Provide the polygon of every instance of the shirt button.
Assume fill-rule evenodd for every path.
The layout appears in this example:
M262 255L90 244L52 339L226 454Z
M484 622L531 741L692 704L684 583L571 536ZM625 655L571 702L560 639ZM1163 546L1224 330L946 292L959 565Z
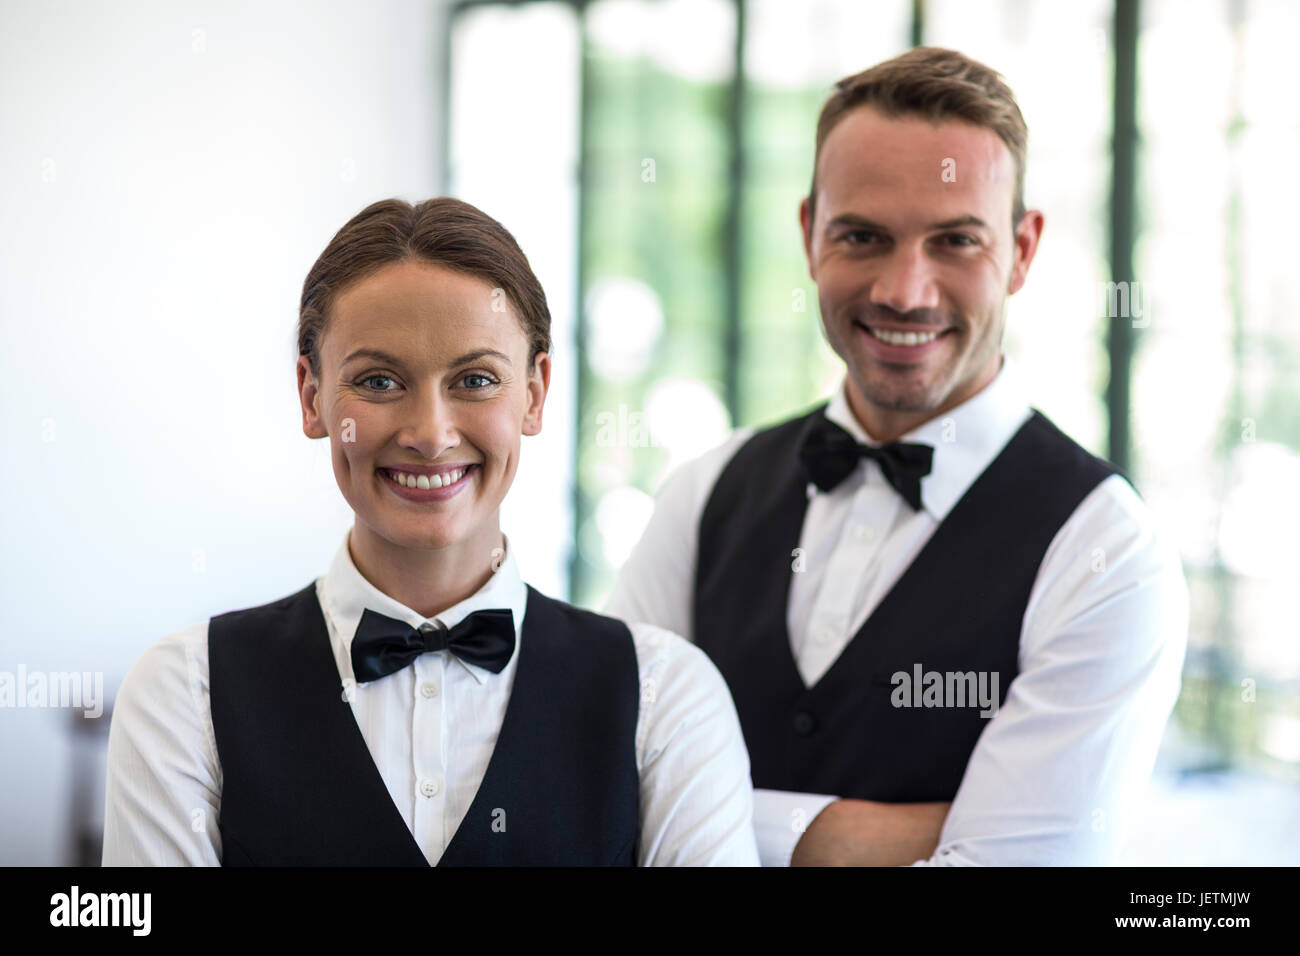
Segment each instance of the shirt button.
M421 633L426 635L438 629L437 626L432 623L426 622L419 625L418 630Z
M856 540L861 543L869 542L875 538L875 529L870 525L860 524L855 526L853 534Z
M440 790L440 783L437 779L427 778L420 782L420 792L427 797L432 797L438 794Z
M816 726L816 722L813 716L806 712L800 711L795 714L793 722L793 728L796 734L803 736L810 736L814 731Z
M827 627L821 627L815 633L815 638L819 644L829 644L836 638L836 632L833 628Z
M434 682L430 681L422 684L420 690L423 697L428 698L435 697L438 693L438 685Z

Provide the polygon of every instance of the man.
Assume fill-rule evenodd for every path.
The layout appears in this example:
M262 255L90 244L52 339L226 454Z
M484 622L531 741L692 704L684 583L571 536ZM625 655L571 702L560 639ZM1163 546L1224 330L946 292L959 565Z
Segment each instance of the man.
M714 660L733 694L751 758L757 839L764 864L1090 864L1113 862L1125 817L1147 779L1178 691L1187 628L1187 594L1178 555L1156 532L1140 497L1115 467L1088 453L1027 404L1011 361L1001 352L1006 298L1023 287L1045 220L1023 203L1027 130L1012 93L994 71L954 51L920 47L840 82L819 117L812 187L799 212L809 272L817 286L824 334L846 366L846 379L827 404L772 428L739 430L722 446L669 476L645 534L621 572L605 612L668 627L697 642Z

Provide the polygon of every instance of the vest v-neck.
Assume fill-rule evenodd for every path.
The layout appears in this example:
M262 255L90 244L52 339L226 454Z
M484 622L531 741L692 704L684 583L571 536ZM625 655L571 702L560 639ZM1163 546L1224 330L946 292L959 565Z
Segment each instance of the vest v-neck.
M482 803L488 794L495 791L505 754L511 751L518 723L517 697L512 693L507 701L501 726L482 779L468 808L450 839L446 841L443 852L436 863L429 862L395 803L370 752L350 707L348 709L347 730L339 735L348 751L347 758L358 774L365 774L367 789L374 790L377 783L387 797L386 827L390 827L394 820L399 824L411 851L429 866L441 866L444 860L455 859L462 855L462 845L466 842L467 822L482 815ZM537 634L529 635L530 639L524 639L523 632L529 618L525 615L516 662L515 681L527 682L532 678ZM328 664L337 671L322 617L320 623L325 640L314 643L326 653ZM537 602L532 600L534 592L529 588L529 601L535 607Z
M813 696L838 678L837 669L843 669L852 657L854 645L865 638L877 618L888 616L894 609L894 604L914 587L914 581L928 569L933 560L934 552L942 548L948 537L943 530L960 524L963 516L957 513L969 497L970 487L949 512L949 518L956 518L955 522L941 523L863 622L813 684L806 684L798 665L789 628L789 604L794 572L792 564L787 561L779 618L788 652L785 656L791 674L806 696ZM797 469L784 492L790 502L789 513L798 513L798 525L793 530L793 539L788 541L784 553L790 554L799 546L808 506L807 481ZM799 441L817 420L814 414L800 431ZM816 413L825 416L824 406ZM890 639L881 634L878 639Z

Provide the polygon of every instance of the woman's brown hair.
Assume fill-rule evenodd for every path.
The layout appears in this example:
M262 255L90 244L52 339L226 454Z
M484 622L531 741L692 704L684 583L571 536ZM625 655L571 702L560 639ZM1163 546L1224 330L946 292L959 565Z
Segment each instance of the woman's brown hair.
M437 197L413 204L395 198L378 201L359 212L334 235L307 275L303 285L298 326L298 353L307 357L314 377L320 379L320 347L335 299L345 287L389 264L413 259L429 262L479 278L503 291L518 316L530 345L530 359L551 350L550 316L543 289L516 241L503 225L468 203L449 197Z

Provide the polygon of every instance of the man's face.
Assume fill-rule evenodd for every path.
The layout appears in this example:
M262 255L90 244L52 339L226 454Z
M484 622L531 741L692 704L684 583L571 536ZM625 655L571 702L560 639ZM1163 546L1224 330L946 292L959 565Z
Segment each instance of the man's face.
M549 378L549 358L543 354L530 364L528 339L513 309L497 311L492 288L483 280L423 261L408 261L387 265L339 293L320 348L321 381L315 382L305 356L299 359L298 378L306 433L311 437L329 436L336 482L359 520L353 532L384 548L426 550L452 547L485 555L496 542L499 506L516 475L522 434L537 434ZM407 474L431 487L405 488L396 473Z
M1015 177L1013 157L995 132L959 120L936 124L917 116L888 117L872 107L860 107L844 116L825 139L818 166L815 222L810 222L806 200L800 211L811 277L817 285L823 325L829 344L847 365L855 409L870 420L894 413L920 413L916 423L963 402L989 383L999 368L1006 297L1021 287L1042 227L1042 213L1029 212L1014 235L1010 224Z

